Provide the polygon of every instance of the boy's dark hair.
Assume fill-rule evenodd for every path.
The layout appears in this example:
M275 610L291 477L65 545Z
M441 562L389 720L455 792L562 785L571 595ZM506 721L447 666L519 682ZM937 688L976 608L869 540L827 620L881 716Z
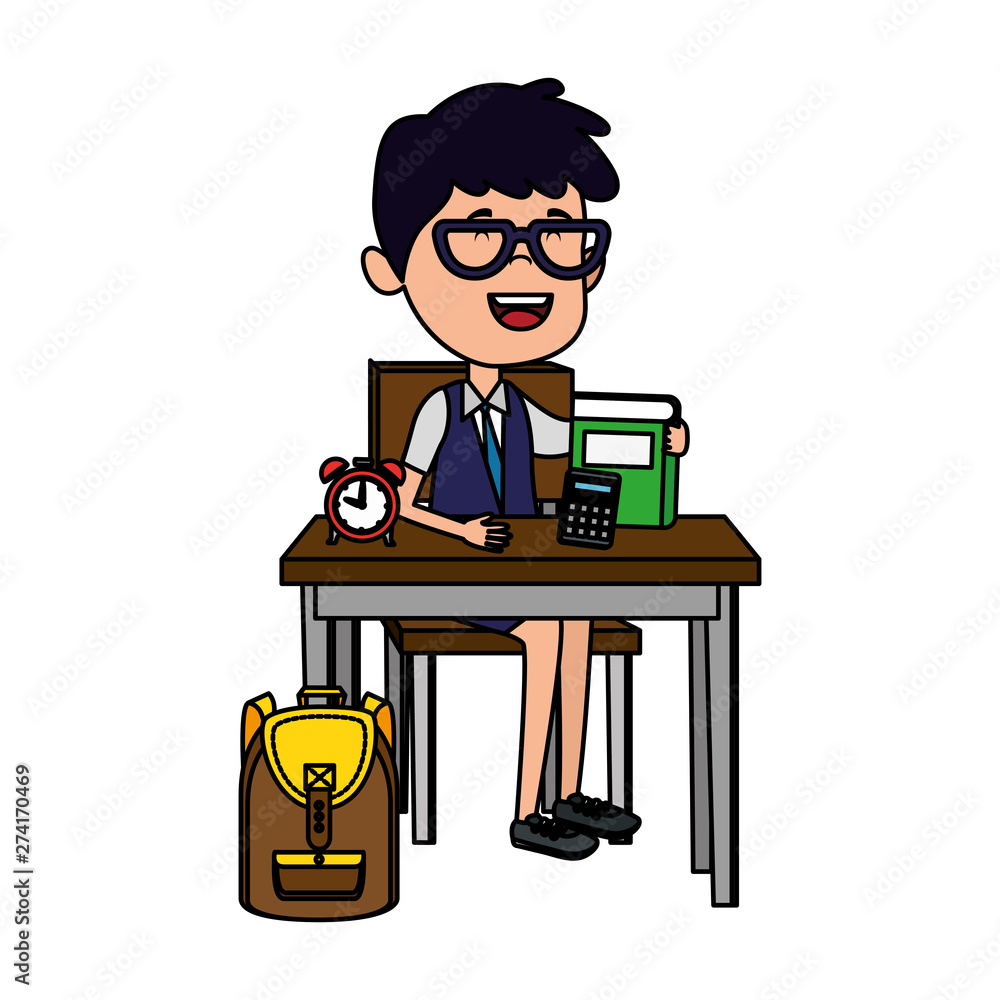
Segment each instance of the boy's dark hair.
M559 98L565 87L556 79L544 79L523 85L493 84L470 88L451 96L427 114L410 116L397 120L385 131L378 151L373 191L373 213L379 242L398 277L403 278L406 261L417 234L447 201L455 187L472 195L481 195L491 188L514 198L528 197L534 189L552 197L561 197L570 181L587 201L607 201L617 194L620 182L612 164L590 137L610 134L610 123L589 110Z

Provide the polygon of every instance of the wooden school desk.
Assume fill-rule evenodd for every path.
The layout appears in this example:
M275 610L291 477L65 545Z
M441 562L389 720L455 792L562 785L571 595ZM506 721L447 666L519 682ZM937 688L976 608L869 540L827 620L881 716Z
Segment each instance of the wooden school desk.
M360 620L473 617L546 618L622 618L632 620L686 620L689 624L689 672L692 871L710 873L713 906L738 906L738 588L760 584L760 558L725 516L680 516L671 529L618 528L612 549L598 550L556 544L556 519L540 517L506 517L514 537L502 554L474 549L459 540L400 520L394 528L395 547L342 540L335 546L327 545L328 523L319 515L311 520L280 559L280 583L301 590L304 685L336 685L346 690L349 703L360 696ZM414 704L428 700L428 672L414 677ZM427 781L427 763L414 748L414 779ZM613 725L631 727L630 717Z

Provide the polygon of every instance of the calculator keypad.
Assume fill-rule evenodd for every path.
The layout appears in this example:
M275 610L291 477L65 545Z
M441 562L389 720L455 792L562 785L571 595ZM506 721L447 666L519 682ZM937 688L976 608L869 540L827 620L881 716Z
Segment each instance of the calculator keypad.
M563 516L560 520L559 539L569 541L580 541L600 547L607 547L612 544L614 536L614 521L612 508L603 505L585 504L575 500L565 501Z

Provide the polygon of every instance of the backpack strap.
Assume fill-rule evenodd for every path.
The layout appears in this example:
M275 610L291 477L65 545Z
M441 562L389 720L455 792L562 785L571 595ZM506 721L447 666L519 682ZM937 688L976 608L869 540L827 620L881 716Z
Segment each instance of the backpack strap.
M305 763L303 786L306 792L306 840L310 847L317 852L323 852L332 841L332 792L336 784L336 768L334 763Z

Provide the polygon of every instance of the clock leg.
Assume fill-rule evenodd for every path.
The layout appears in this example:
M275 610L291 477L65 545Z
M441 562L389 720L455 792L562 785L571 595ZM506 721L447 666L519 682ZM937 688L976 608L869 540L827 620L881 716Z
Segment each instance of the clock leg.
M331 522L330 529L330 535L327 540L326 544L333 545L337 543L339 535Z
M394 547L396 543L392 537L393 531L392 527L383 535L383 539L385 546L390 547Z

